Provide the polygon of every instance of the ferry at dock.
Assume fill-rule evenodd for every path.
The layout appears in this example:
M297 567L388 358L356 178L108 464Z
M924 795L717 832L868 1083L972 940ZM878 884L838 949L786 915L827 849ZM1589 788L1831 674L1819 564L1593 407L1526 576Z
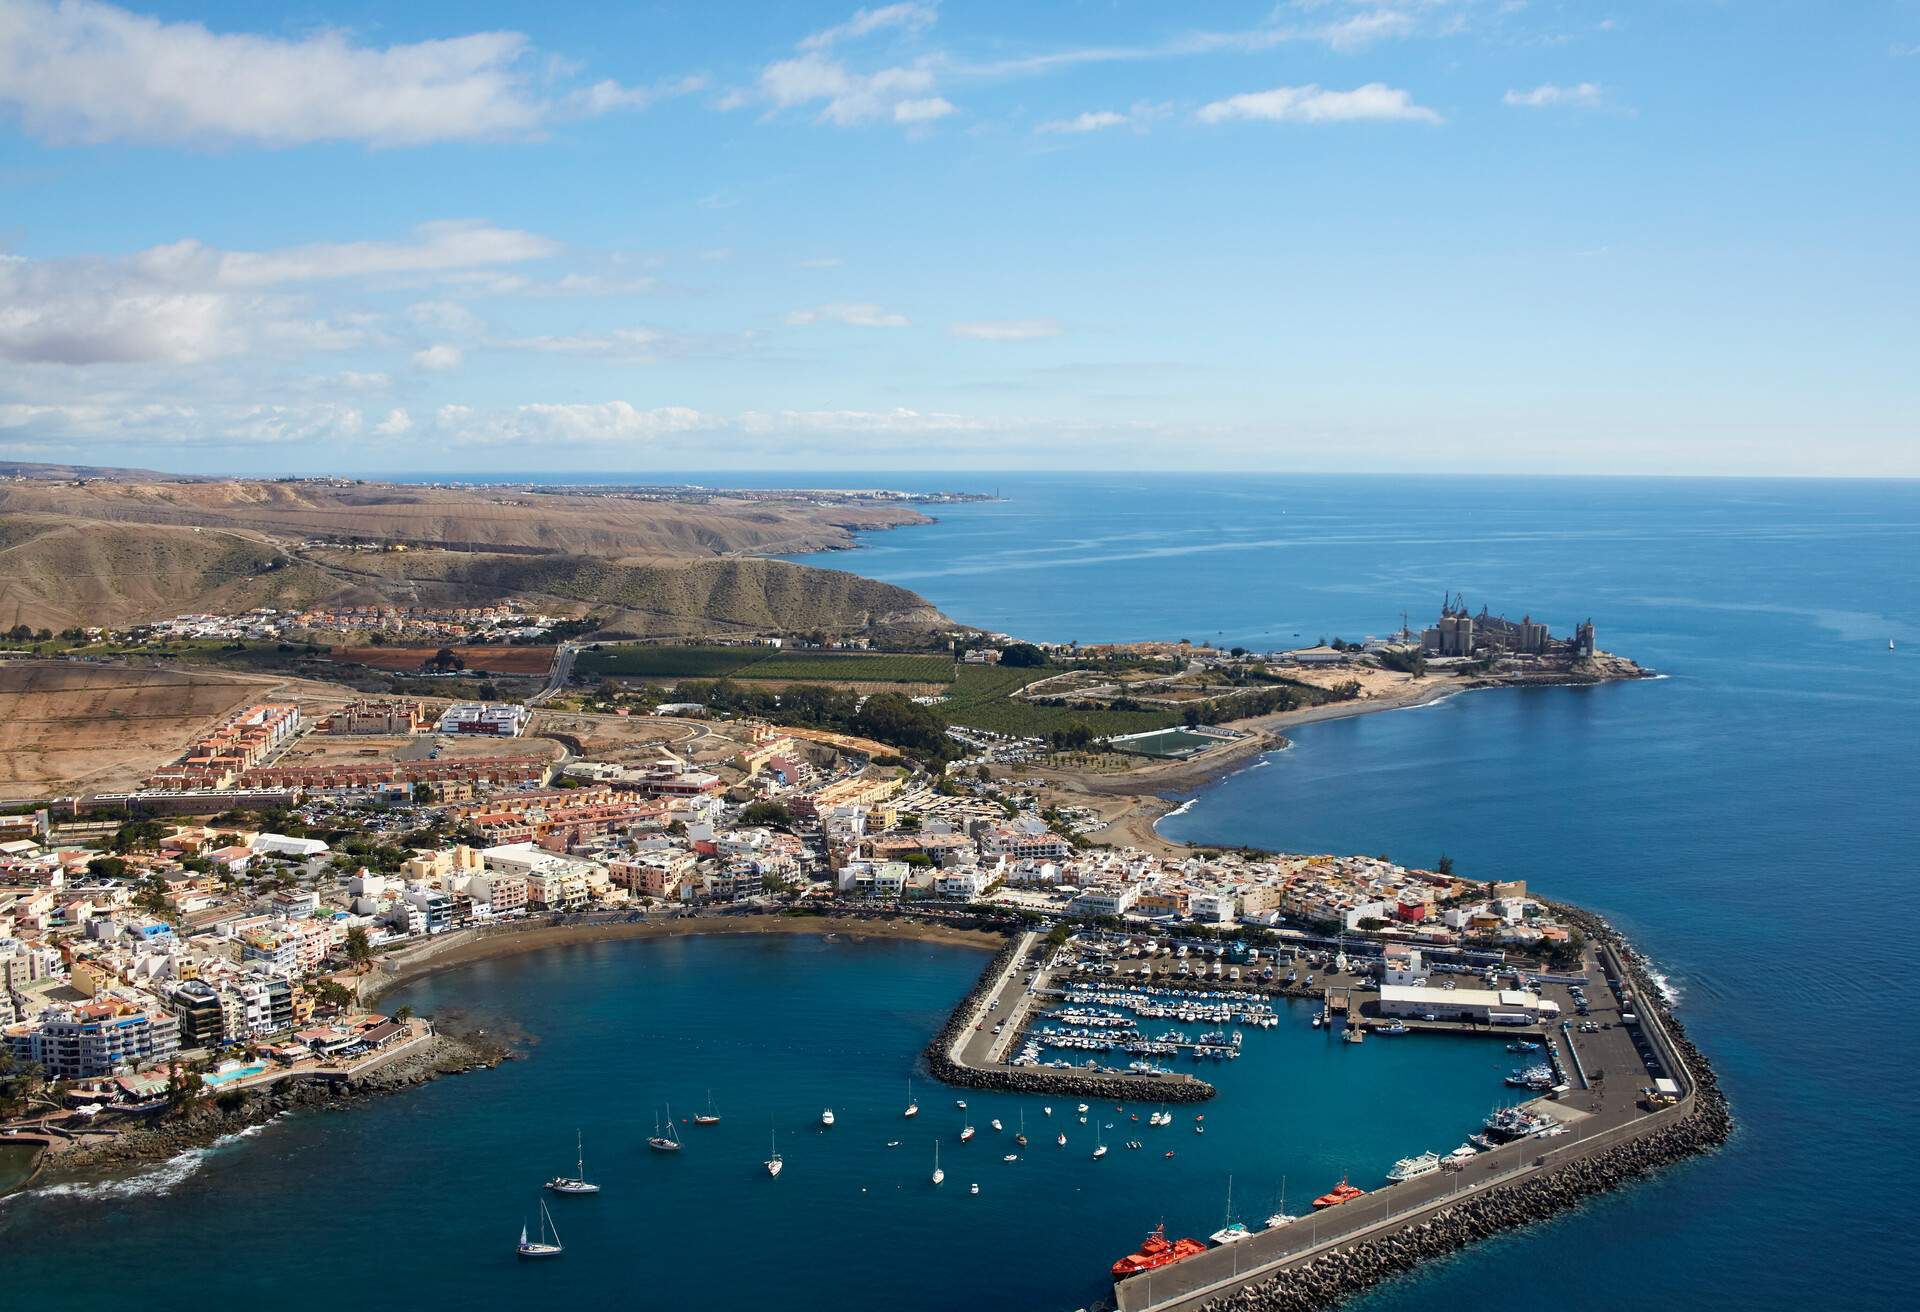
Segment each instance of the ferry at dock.
M1439 1155L1430 1151L1413 1157L1399 1159L1388 1173L1387 1178L1391 1181L1398 1183L1421 1177L1439 1170L1441 1166L1441 1159Z

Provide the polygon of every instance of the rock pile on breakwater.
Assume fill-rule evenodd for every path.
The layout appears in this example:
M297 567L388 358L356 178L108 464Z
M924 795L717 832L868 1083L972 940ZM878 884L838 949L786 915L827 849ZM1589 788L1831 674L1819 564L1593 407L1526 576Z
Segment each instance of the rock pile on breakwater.
M114 1169L164 1160L266 1122L286 1112L344 1106L355 1100L415 1087L445 1075L492 1067L510 1055L505 1048L484 1038L441 1033L362 1076L350 1078L289 1078L256 1090L209 1094L190 1110L131 1123L110 1138L90 1137L47 1161L47 1175Z
M1684 1117L1657 1130L1601 1148L1513 1183L1497 1185L1469 1199L1450 1204L1416 1223L1324 1253L1205 1303L1206 1312L1313 1312L1337 1306L1377 1284L1484 1239L1541 1221L1641 1176L1722 1145L1732 1133L1733 1118L1713 1070L1679 1024L1646 974L1640 958L1611 926L1578 908L1559 908L1595 938L1612 946L1634 980L1644 1007L1651 999L1692 1082L1692 1101Z
M1010 964L1019 944L1017 939L994 956L977 983L955 1007L948 1020L923 1051L923 1059L933 1077L950 1085L1006 1092L1080 1096L1091 1099L1123 1102L1149 1095L1153 1101L1172 1103L1198 1103L1212 1098L1216 1092L1212 1085L1196 1079L1148 1078L1036 1068L980 1070L953 1061L950 1052L969 1027L976 1008Z

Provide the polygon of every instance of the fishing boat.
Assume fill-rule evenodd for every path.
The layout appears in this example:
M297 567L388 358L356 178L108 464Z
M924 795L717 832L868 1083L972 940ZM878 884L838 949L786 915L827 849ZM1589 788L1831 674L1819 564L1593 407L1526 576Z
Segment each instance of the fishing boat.
M527 1227L523 1225L516 1251L519 1258L526 1259L553 1258L561 1255L564 1249L543 1199L540 1205L541 1217L540 1239L536 1241L530 1239Z
M778 1177L783 1169L783 1159L777 1148L777 1141L774 1131L770 1130L770 1157L763 1163L770 1177Z
M1416 1156L1398 1160L1386 1175L1389 1180L1398 1183L1424 1176L1440 1169L1441 1160L1438 1154L1429 1151Z
M1410 1033L1411 1029L1403 1023L1397 1020L1385 1026L1379 1028L1376 1032L1384 1036L1398 1036Z
M1156 1227L1137 1251L1116 1261L1110 1270L1116 1281L1149 1271L1159 1269L1206 1251L1206 1246L1199 1241L1189 1238L1167 1241L1164 1224Z
M934 1167L931 1177L932 1183L937 1186L945 1180L945 1173L939 1164L938 1145L936 1140L934 1147Z
M1506 1051L1514 1053L1526 1053L1540 1050L1541 1044L1533 1041L1518 1040L1510 1042L1506 1045Z
M712 1125L720 1123L721 1118L714 1107L711 1090L708 1090L708 1106L704 1112L695 1114L692 1121L697 1125Z
M572 1177L557 1177L547 1181L545 1187L550 1191L560 1194L578 1195L595 1194L600 1191L600 1185L589 1183L584 1176L583 1142L577 1131L577 1156L576 1175Z
M1098 1160L1102 1158L1110 1151L1100 1138L1099 1126L1096 1126L1096 1147L1092 1155L1092 1160Z
M1313 1203L1314 1209L1321 1210L1346 1203L1365 1195L1367 1191L1358 1187L1351 1185L1347 1178L1343 1177L1342 1181L1326 1194L1315 1199Z
M673 1126L669 1104L663 1132L661 1122L656 1118L655 1132L647 1141L650 1148L663 1152L679 1152L682 1147Z
M827 1108L823 1110L821 1117L821 1123L823 1127L832 1127L835 1123L835 1116L832 1108Z
M1226 1207L1222 1227L1211 1234L1209 1238L1215 1245L1225 1245L1252 1237L1252 1233L1245 1224L1233 1218L1232 1199L1232 1176L1228 1177Z

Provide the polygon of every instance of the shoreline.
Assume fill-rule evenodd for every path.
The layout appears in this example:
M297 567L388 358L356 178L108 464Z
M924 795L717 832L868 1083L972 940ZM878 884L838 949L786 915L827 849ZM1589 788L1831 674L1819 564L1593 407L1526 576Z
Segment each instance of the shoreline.
M427 949L409 957L407 948L376 960L374 972L359 979L362 1005L369 1005L392 990L446 970L479 962L569 945L709 935L752 936L841 934L851 939L883 938L936 943L995 952L1005 943L1001 932L891 916L881 919L842 914L673 917L655 920L570 924L545 920L484 929L460 930L418 947Z
M1093 836L1096 842L1140 848L1163 856L1184 856L1205 845L1167 838L1156 829L1159 821L1194 800L1200 791L1258 763L1268 753L1288 750L1294 743L1283 731L1304 725L1432 705L1466 693L1506 689L1577 688L1661 678L1657 673L1634 666L1631 673L1616 672L1595 676L1531 676L1524 679L1475 679L1424 684L1397 694L1330 703L1274 713L1233 724L1246 736L1186 760L1150 763L1112 776L1092 776L1070 770L1048 771L1047 789L1056 803L1094 807L1106 820L1106 828Z

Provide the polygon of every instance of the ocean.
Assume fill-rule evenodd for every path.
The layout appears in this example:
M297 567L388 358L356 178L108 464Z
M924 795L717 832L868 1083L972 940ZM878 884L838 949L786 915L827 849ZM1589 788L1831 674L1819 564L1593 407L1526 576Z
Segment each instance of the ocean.
M1722 1076L1739 1126L1727 1149L1376 1290L1367 1312L1476 1304L1797 1308L1836 1296L1866 1308L1901 1306L1920 1275L1906 1165L1920 1155L1912 1023L1899 999L1920 971L1902 916L1920 842L1920 483L833 473L818 483L999 490L1003 501L939 508L939 524L866 535L860 552L803 558L913 587L958 620L1041 639L1180 638L1264 647L1381 633L1431 618L1445 591L1564 630L1591 616L1603 645L1659 670L1661 679L1595 688L1471 692L1434 705L1300 727L1291 746L1194 795L1163 830L1183 839L1436 860L1592 906L1629 931L1670 980L1683 1018ZM187 1308L234 1298L316 1310L344 1299L431 1310L506 1297L707 1306L1030 1308L1061 1312L1101 1296L1104 1267L1158 1222L1201 1236L1222 1222L1229 1173L1240 1218L1257 1225L1285 1187L1291 1211L1349 1171L1362 1184L1411 1151L1449 1149L1500 1095L1509 1055L1476 1041L1411 1039L1342 1052L1303 1022L1249 1035L1247 1057L1217 1070L1224 1095L1205 1109L1207 1131L1113 1129L1148 1145L1091 1162L1091 1127L1068 1123L1069 1148L1053 1147L1040 1100L969 1096L980 1137L961 1147L953 1092L920 1081L918 1120L899 1119L916 1053L984 963L965 948L807 938L580 945L448 971L389 999L526 1033L527 1059L338 1112L296 1116L136 1176L0 1202L0 1283L22 1306ZM567 1257L535 1269L514 1264L510 1242L537 1210L539 1180L570 1167L576 1126L603 1195L555 1202ZM693 1113L710 1090L726 1119L668 1158L644 1148L658 1106ZM1009 1165L985 1120L1023 1112L1034 1145ZM759 1169L771 1129L789 1165L777 1181ZM947 1184L927 1182L936 1135Z

